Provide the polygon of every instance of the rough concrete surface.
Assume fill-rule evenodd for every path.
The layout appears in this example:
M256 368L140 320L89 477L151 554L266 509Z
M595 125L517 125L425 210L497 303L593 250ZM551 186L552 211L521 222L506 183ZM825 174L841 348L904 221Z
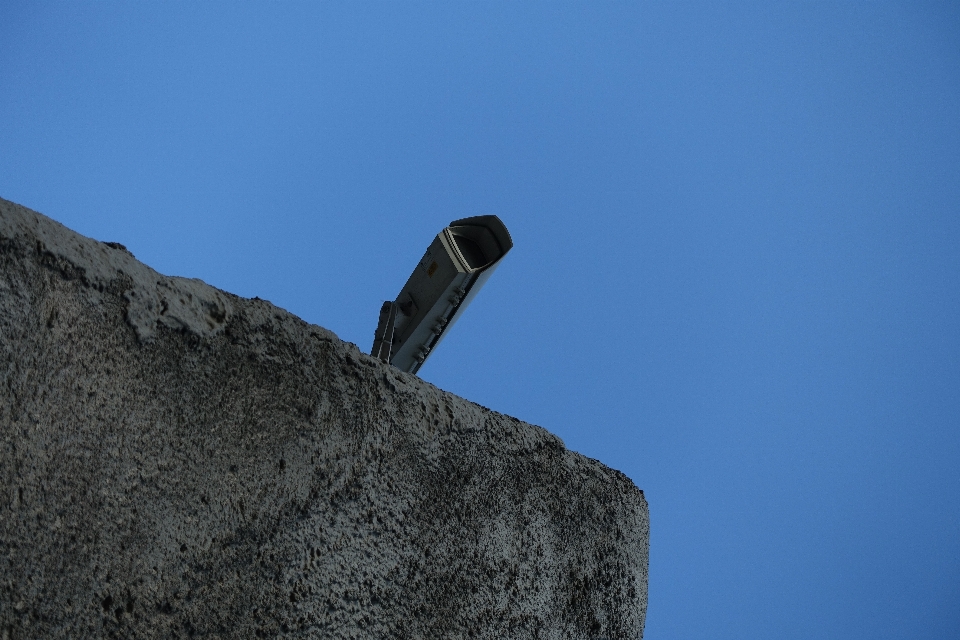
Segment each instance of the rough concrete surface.
M33 211L0 198L0 638L589 638L641 638L646 609L649 520L644 495L622 474L571 451L546 430L480 407L362 354L355 346L264 301L239 298L198 281L159 275L120 246L88 239Z

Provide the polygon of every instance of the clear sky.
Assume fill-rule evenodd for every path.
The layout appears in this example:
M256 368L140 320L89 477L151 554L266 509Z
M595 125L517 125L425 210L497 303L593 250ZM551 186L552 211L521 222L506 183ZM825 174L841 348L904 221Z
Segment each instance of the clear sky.
M381 301L394 298L435 234L452 219L495 212L512 232L516 247L420 373L426 381L496 410L545 426L572 448L627 473L648 496L652 525L647 639L960 638L960 9L956 3L429 3L6 2L0 3L0 194L100 240L121 242L146 263L165 274L195 277L242 296L265 298L369 351Z

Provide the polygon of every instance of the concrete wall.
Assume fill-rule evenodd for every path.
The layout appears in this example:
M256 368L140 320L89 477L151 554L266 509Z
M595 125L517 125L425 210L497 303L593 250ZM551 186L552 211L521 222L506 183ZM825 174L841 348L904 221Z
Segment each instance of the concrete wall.
M194 280L162 277L125 250L86 238L38 214L0 198L0 637L235 638L640 638L646 609L649 520L645 497L626 476L569 450L549 432L471 403L368 357L354 346L263 301L242 299Z

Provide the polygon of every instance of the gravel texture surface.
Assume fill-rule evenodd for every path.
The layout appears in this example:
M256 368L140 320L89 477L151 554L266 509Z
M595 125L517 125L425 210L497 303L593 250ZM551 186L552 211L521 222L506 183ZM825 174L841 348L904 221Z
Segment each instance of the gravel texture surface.
M373 359L334 335L262 300L240 298L195 280L161 276L120 246L84 237L41 215L0 198L0 639L39 638L641 638L646 609L649 519L645 496L625 475L572 451L546 430L481 407Z

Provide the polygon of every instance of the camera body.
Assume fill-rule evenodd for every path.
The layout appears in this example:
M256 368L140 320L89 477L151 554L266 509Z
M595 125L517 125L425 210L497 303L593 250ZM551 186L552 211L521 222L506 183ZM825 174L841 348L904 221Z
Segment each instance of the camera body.
M381 309L372 354L404 371L416 373L463 312L513 245L509 232L496 215L486 215L454 220L436 236L395 300L386 302Z

